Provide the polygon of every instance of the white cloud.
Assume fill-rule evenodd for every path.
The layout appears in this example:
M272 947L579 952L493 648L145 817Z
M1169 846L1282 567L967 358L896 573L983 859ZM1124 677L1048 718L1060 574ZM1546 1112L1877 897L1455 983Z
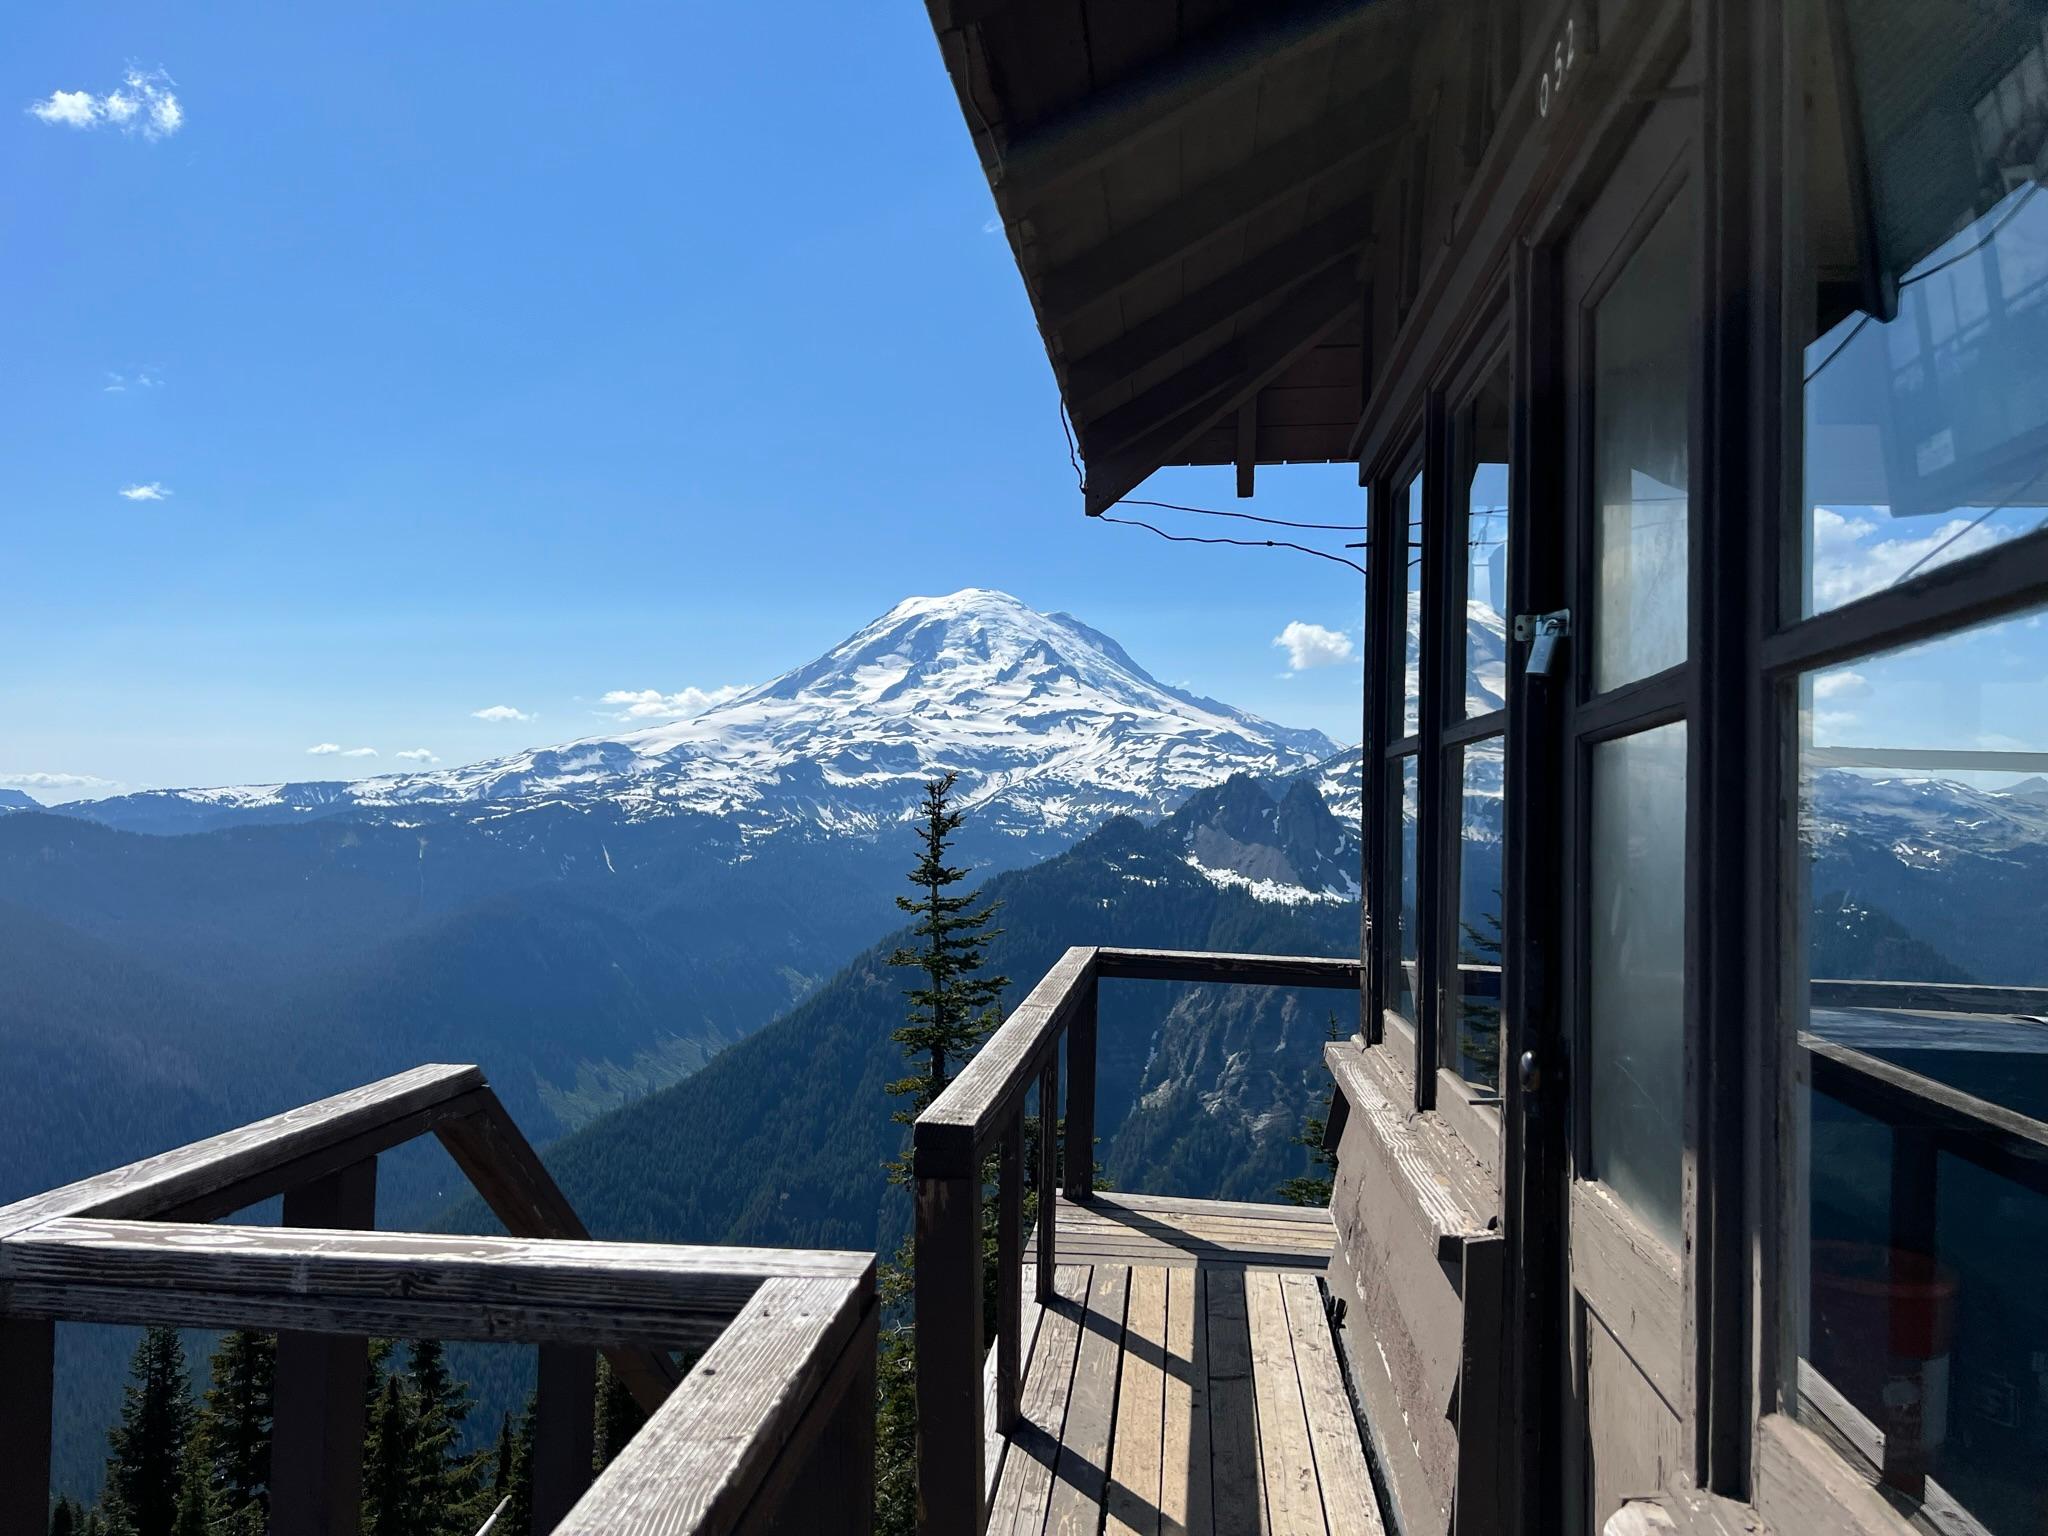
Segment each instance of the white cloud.
M532 721L537 716L508 705L500 704L472 711L473 718L495 723Z
M1823 610L1892 586L1910 572L1916 574L2004 542L2015 534L2011 527L1959 515L1917 536L1884 536L1919 522L1851 515L1818 505L1813 512L1812 539L1813 588L1817 606Z
M146 391L161 387L162 380L153 370L143 369L129 375L109 371L106 376L108 382L102 386L103 392L126 392L131 386Z
M1865 697L1870 693L1870 685L1865 675L1852 671L1840 671L1822 674L1814 679L1814 694L1816 699L1849 699Z
M331 742L323 742L306 748L307 755L322 756L341 754L342 749L339 744Z
M396 759L424 763L436 763L440 761L439 757L427 748L401 750L395 753Z
M664 694L658 690L613 690L603 694L601 702L618 708L612 718L623 720L659 718L688 718L737 697L745 689L737 685L725 685L708 690L690 686L677 692Z
M126 486L117 493L130 501L139 502L159 502L171 497L174 493L159 481Z
M1000 234L1005 227L1000 214L989 217L982 226L982 233L989 235Z
M26 789L116 788L116 782L90 775L62 772L22 772L18 773L0 773L0 786Z
M378 751L375 747L364 746L348 749L342 752L342 756L352 758L369 758L379 756Z
M31 103L26 111L46 124L86 131L110 125L124 134L139 134L147 140L159 140L177 132L184 124L184 111L172 87L175 82L161 69L144 71L130 66L120 85L98 97L89 91L53 90L49 96Z
M1347 635L1318 625L1297 620L1289 622L1272 643L1287 650L1290 670L1297 672L1346 662L1353 656L1353 643Z

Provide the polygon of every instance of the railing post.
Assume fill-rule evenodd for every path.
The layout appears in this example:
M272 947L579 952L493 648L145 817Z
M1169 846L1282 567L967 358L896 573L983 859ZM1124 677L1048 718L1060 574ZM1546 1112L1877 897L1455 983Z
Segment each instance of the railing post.
M54 1323L47 1320L0 1316L0 1447L4 1447L6 1474L0 1481L0 1536L45 1536L50 1518L49 1504L54 1344Z
M368 1366L368 1339L288 1331L277 1335L271 1487L272 1529L314 1536L355 1536L359 1525ZM368 1230L374 1226L376 1159L368 1158L285 1193L282 1220L288 1226Z
M1091 1200L1096 1090L1097 1028L1099 981L1093 966L1079 987L1076 1011L1066 1031L1069 1079L1065 1143L1065 1190L1067 1198L1079 1203Z
M1059 1170L1060 1148L1059 1128L1060 1068L1057 1047L1050 1052L1041 1073L1039 1089L1040 1125L1036 1187L1039 1201L1037 1226L1035 1290L1037 1299L1042 1305L1053 1298L1053 1274L1056 1261L1056 1223L1059 1194Z
M964 1176L949 1169L942 1174L919 1173L916 1180L916 1239L914 1261L917 1415L918 1518L919 1536L979 1536L983 1523L984 1479L982 1273L979 1169L971 1156Z
M1021 1369L1022 1194L1024 1155L1022 1107L1005 1128L1000 1143L998 1185L996 1429L1007 1434L1016 1423Z
M535 1533L553 1531L592 1482L595 1421L595 1350L587 1345L539 1344L533 1458L532 1526Z

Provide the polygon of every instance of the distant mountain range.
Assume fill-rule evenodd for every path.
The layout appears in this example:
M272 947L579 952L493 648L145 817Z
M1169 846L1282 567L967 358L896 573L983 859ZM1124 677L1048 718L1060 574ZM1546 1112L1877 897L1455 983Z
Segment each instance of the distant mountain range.
M1240 772L1272 777L1334 757L1339 747L1319 732L1284 727L1156 680L1114 640L1067 614L1042 614L1004 593L971 588L948 596L909 598L823 655L695 716L460 767L358 780L152 791L66 806L65 811L125 830L170 833L335 816L402 822L449 815L520 834L523 819L569 809L639 821L669 817L715 818L746 848L784 832L873 837L902 820L933 773L952 770L980 838L1015 844L1019 862L1065 846L1115 814L1163 815L1193 790Z

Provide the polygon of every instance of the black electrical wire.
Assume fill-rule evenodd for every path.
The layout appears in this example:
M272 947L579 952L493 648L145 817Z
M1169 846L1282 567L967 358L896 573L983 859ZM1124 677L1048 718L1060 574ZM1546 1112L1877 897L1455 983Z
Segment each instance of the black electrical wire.
M1366 532L1364 524L1336 524L1292 521L1267 517L1252 513L1212 509L1133 498L1125 498L1114 505L1151 507L1214 517L1233 518L1273 526L1310 530Z
M1098 521L1142 528L1168 541L1243 547L1287 549L1310 555L1350 567L1362 576L1366 574L1363 566L1347 558L1307 546L1282 540L1249 540L1221 537L1208 537L1173 534L1143 520L1120 518L1098 513Z

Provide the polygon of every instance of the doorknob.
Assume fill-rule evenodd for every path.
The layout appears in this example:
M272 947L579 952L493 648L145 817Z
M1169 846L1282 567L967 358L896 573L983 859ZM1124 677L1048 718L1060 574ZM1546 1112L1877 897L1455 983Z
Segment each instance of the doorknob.
M1519 1058L1518 1073L1520 1088L1525 1095L1533 1095L1541 1086L1542 1075L1540 1066L1533 1050L1525 1050Z

